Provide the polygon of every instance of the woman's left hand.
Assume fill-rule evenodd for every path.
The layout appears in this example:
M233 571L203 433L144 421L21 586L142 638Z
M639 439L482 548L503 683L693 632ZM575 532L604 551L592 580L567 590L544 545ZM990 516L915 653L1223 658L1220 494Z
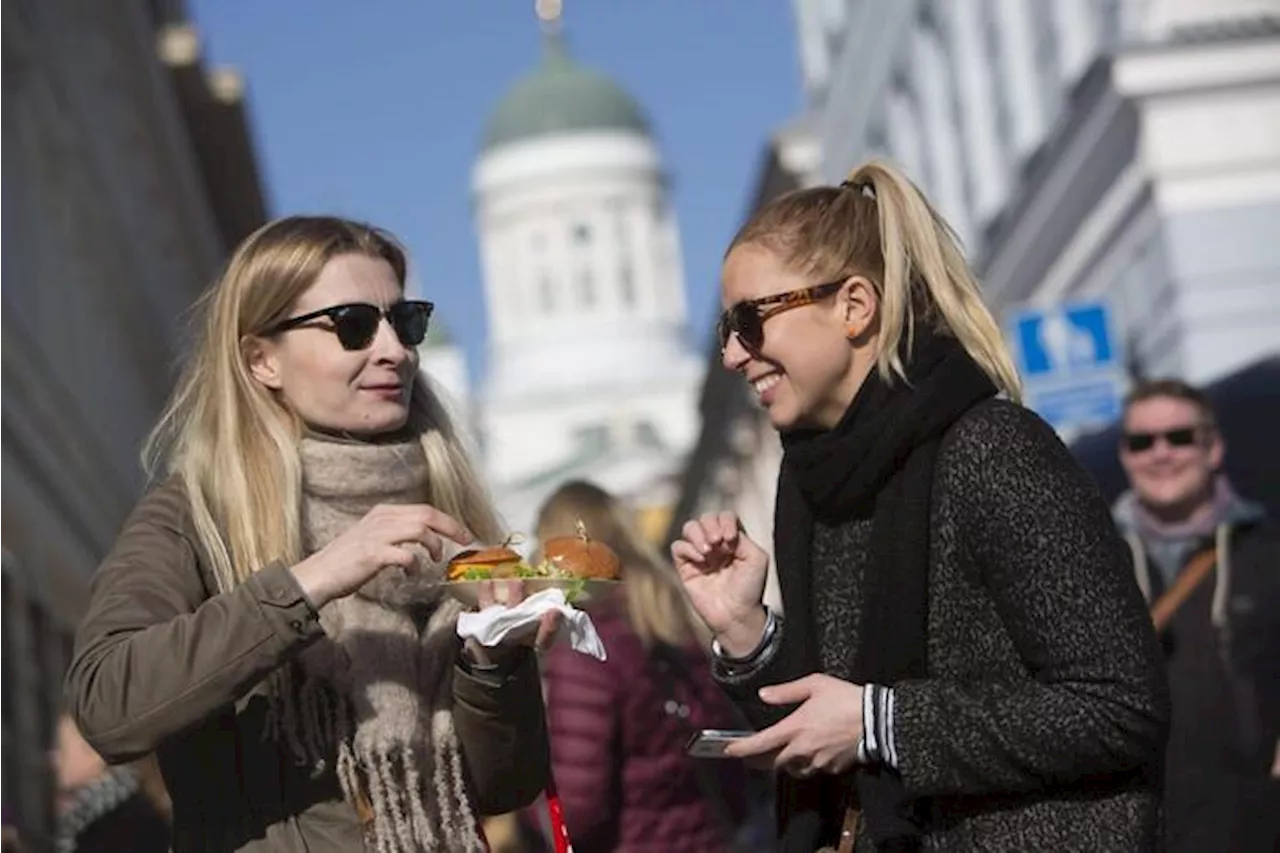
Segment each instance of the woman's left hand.
M531 647L540 651L546 648L559 630L563 620L562 614L557 611L549 611L543 615L535 630L531 625L526 631L509 633L498 646L484 646L472 639L467 639L465 647L472 661L483 666L498 664L520 649ZM517 579L480 581L477 590L477 603L480 610L496 604L511 606L517 605L527 597L523 582Z
M863 732L862 706L864 687L830 676L815 673L793 681L764 688L759 691L760 699L771 705L800 704L798 708L776 724L726 747L724 755L751 760L771 756L774 768L803 779L818 773L839 774L849 769L857 761L857 748Z

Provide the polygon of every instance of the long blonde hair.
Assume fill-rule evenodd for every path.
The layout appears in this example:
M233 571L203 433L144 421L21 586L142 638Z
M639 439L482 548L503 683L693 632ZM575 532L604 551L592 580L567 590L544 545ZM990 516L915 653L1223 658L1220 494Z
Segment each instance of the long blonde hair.
M872 281L880 299L880 331L877 369L884 381L907 378L902 352L910 352L918 323L953 336L1002 392L1015 401L1021 400L1021 384L998 324L982 300L979 285L964 258L956 234L909 179L885 162L873 161L853 169L840 187L817 187L795 190L760 208L737 233L728 251L748 243L772 250L789 266L822 282L860 274Z
M647 648L658 644L679 647L696 640L706 646L710 639L702 622L694 613L673 568L637 533L621 503L601 487L584 481L570 481L561 486L544 503L538 515L535 534L541 542L551 537L576 535L579 519L590 538L611 547L620 557L626 608L631 625Z
M294 562L301 558L301 466L298 447L304 428L299 417L249 373L241 341L282 319L332 258L353 253L387 261L404 289L407 264L405 252L391 235L372 226L332 217L289 217L265 225L238 246L220 280L197 303L197 341L175 390L143 450L143 465L153 478L161 471L180 479L188 495L196 534L220 591L229 590L272 561ZM442 403L419 370L411 394L409 425L421 438L430 473L427 502L461 520L479 538L493 542L501 538L499 524Z

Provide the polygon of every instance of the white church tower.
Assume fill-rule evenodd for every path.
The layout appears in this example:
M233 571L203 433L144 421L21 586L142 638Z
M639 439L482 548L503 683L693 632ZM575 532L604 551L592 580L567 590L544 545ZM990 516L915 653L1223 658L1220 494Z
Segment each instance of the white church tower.
M490 485L510 526L528 531L540 500L567 478L586 477L650 510L666 503L697 432L696 401L704 363L687 346L682 256L659 152L638 104L608 78L573 61L559 31L559 2L540 2L545 41L541 63L507 92L492 114L473 174L474 204L488 312L488 370L480 398L481 437Z

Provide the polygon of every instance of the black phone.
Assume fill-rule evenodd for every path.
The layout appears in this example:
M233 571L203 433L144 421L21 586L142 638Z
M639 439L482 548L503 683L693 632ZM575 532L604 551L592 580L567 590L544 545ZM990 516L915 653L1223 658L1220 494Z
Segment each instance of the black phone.
M694 734L690 739L686 747L686 753L692 757L707 758L725 758L723 753L726 746L734 741L751 736L756 732L745 730L728 730L704 729Z

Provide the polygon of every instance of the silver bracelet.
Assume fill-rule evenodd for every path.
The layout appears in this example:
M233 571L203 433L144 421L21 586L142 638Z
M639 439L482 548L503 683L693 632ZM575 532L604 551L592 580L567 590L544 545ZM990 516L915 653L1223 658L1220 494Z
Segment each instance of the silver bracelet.
M766 606L766 621L761 638L755 648L744 657L734 657L725 653L718 640L713 639L711 646L713 655L723 664L732 668L738 668L752 664L758 659L771 644L781 625L781 618L771 609Z

